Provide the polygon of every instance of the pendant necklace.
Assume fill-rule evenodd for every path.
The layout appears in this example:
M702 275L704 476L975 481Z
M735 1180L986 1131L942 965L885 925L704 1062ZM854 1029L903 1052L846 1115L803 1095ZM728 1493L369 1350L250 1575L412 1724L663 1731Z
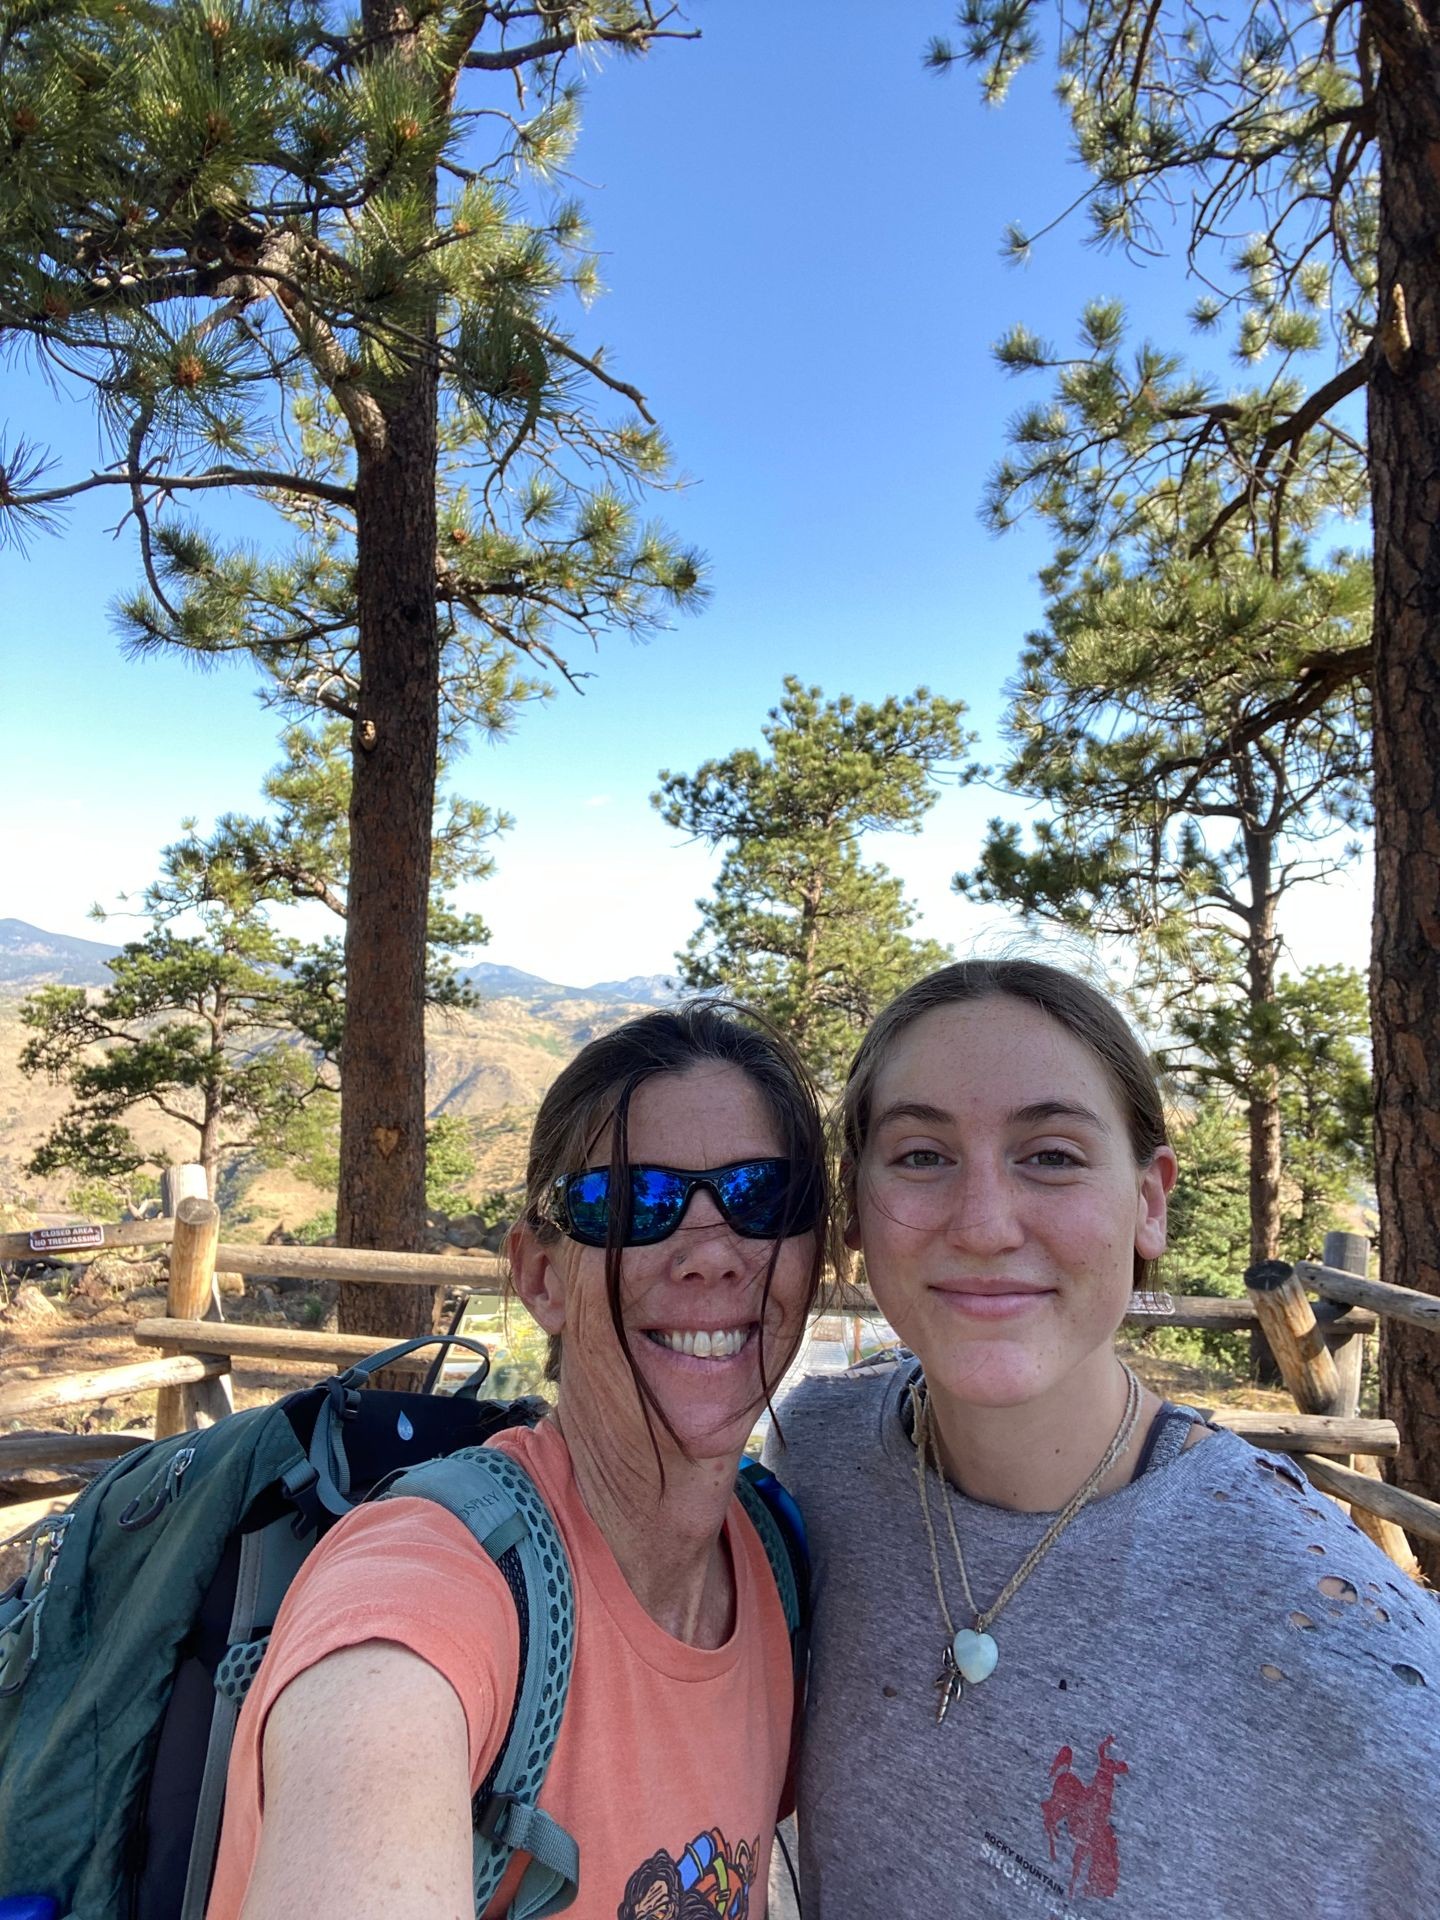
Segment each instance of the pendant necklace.
M1140 1412L1142 1388L1133 1371L1121 1362L1128 1388L1121 1420L1099 1463L1056 1515L992 1604L982 1611L974 1599L955 1520L949 1482L941 1464L936 1426L922 1381L913 1395L917 1484L938 1602L946 1632L941 1671L934 1684L939 1693L937 1724L943 1723L951 1703L961 1697L965 1683L976 1687L994 1672L1000 1653L989 1628L1075 1518L1091 1499L1130 1441ZM942 1489L942 1505L971 1625L957 1629L946 1600L935 1528L930 1512L927 1455Z

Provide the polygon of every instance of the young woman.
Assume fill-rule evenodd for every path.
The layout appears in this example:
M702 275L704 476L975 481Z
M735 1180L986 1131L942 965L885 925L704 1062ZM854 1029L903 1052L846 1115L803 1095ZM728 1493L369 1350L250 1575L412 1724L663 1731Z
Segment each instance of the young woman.
M791 1653L781 1604L760 1541L733 1495L737 1461L756 1416L797 1347L821 1268L827 1218L822 1127L806 1078L784 1046L738 1012L697 1004L646 1016L594 1041L562 1072L543 1103L531 1141L525 1214L508 1241L515 1291L550 1335L557 1405L541 1426L496 1438L539 1487L563 1535L575 1581L576 1651L565 1715L539 1804L580 1843L579 1920L742 1920L763 1915L771 1835L787 1765L792 1713ZM427 1501L400 1499L359 1509L335 1528L292 1587L238 1728L210 1920L467 1920L471 1913L471 1798L505 1735L518 1672L517 1612L504 1580L457 1519ZM517 1861L488 1911L507 1913L518 1875Z
M903 994L880 1016L853 1063L843 1104L847 1237L907 1351L898 1360L807 1381L784 1401L778 1465L807 1515L816 1579L813 1665L799 1804L805 1920L882 1920L941 1913L977 1920L1035 1914L1207 1920L1416 1920L1435 1911L1440 1866L1440 1611L1289 1464L1156 1399L1118 1359L1114 1342L1130 1293L1165 1246L1166 1201L1177 1171L1152 1070L1122 1017L1098 992L1051 966L999 960L946 967Z

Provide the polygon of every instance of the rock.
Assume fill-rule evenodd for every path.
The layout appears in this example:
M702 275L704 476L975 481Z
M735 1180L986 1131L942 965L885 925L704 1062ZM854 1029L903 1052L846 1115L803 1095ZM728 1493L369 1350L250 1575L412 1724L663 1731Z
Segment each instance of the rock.
M233 1272L218 1272L215 1276L219 1292L223 1296L238 1296L244 1293L246 1284L245 1275Z
M31 1284L21 1284L12 1295L8 1307L0 1310L0 1315L10 1326L39 1325L62 1317L60 1308L37 1287Z
M256 1320L263 1324L266 1320L273 1324L283 1324L287 1319L274 1288L262 1282L254 1288L254 1300L257 1311Z
M444 1236L450 1245L466 1251L483 1245L488 1228L478 1214L470 1213L451 1220Z
M151 1261L129 1261L114 1253L107 1252L100 1255L77 1272L68 1292L67 1305L72 1313L90 1315L109 1308L118 1299L128 1299L139 1285L158 1280L161 1271L158 1263Z

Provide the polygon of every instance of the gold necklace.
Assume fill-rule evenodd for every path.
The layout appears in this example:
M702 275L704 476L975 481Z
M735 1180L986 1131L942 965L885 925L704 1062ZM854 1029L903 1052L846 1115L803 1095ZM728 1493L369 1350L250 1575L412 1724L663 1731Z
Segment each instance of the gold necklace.
M1098 1464L1057 1514L988 1609L980 1609L974 1599L956 1525L949 1483L942 1466L935 1426L922 1380L913 1395L917 1484L938 1602L947 1633L941 1671L934 1684L939 1691L937 1724L942 1724L951 1703L962 1696L964 1682L977 1686L996 1669L999 1650L989 1628L1097 1490L1130 1441L1140 1412L1142 1389L1133 1371L1121 1362L1127 1383L1127 1396L1120 1423ZM928 1494L927 1451L941 1485L943 1509L966 1603L972 1616L972 1626L957 1629L948 1608Z

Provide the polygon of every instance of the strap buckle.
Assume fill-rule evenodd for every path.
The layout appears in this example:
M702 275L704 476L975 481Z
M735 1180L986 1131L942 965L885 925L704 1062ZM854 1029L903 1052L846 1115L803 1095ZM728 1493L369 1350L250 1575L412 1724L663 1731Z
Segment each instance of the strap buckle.
M506 1791L494 1791L489 1797L479 1817L474 1823L475 1831L488 1840L504 1845L514 1845L509 1831L512 1824L523 1826L525 1821L514 1818L516 1814L528 1815L534 1810L519 1795Z

